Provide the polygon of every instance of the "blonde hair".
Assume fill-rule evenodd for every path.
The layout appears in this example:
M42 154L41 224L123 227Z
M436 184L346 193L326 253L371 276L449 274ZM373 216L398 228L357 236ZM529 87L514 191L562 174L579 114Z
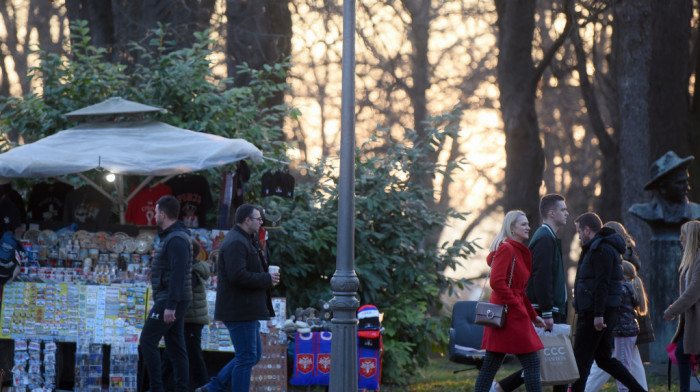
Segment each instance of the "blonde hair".
M623 238L625 242L628 247L635 247L636 245L635 241L620 222L614 221L609 221L604 224L604 227L612 228L614 230Z
M526 217L526 215L523 211L519 210L512 210L507 213L504 218L501 228L499 232L494 239L489 248L490 252L495 252L502 243L507 239L513 239L513 227L517 219L521 216Z
M643 283L641 279L637 274L635 266L627 260L623 260L622 263L623 278L632 285L633 290L632 293L636 307L637 314L640 316L646 315L648 311L648 302Z
M648 312L648 300L643 283L640 277L639 277L633 264L623 259L622 263L623 275L625 280L631 283L633 290L634 299L636 304L636 309L638 316L645 316Z
M627 281L631 281L637 276L636 271L636 270L633 264L626 260L622 260L622 266L623 276L626 282Z
M685 240L685 244L682 258L679 270L682 277L693 267L698 252L698 248L700 245L700 221L693 220L685 223L681 226L681 234Z

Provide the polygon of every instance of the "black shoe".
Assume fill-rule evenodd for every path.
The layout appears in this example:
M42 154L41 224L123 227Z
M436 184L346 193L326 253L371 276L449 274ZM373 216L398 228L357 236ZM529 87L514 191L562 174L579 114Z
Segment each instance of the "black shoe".
M209 392L205 384L205 386L200 387L195 389L195 392Z

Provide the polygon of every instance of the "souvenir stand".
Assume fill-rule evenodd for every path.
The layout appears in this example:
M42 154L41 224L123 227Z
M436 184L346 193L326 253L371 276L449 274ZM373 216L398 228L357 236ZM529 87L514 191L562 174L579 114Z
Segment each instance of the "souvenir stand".
M156 227L126 225L129 202L158 177L163 177L162 182L175 176L248 159L259 163L263 158L261 151L247 141L186 130L152 120L118 122L106 121L81 124L32 143L16 147L0 155L0 179L27 178L57 178L62 182L67 174L79 176L103 199L118 207L120 226L101 225L86 218L97 218L96 206L78 206L67 222L33 225L15 233L21 240L27 256L23 262L21 279L5 286L0 313L0 339L15 340L13 386L18 390L56 387L57 342L76 343L74 390L100 391L109 366L109 389L116 391L136 391L137 350L138 337L150 302L148 281L151 253ZM104 102L70 113L66 117L133 115L163 110L117 98L112 98ZM219 323L212 323L201 332L203 350L233 352L226 328ZM218 245L226 232L199 228L192 230L193 237L203 246L200 256L215 262ZM114 174L115 197L82 173L91 170ZM124 177L129 175L146 177L139 185L125 193ZM275 304L282 316L277 322L281 327L286 312L284 299L276 299ZM276 327L270 324L271 333L266 340L271 347L277 344ZM210 320L213 316L215 291L208 292ZM257 375L261 381L275 376Z

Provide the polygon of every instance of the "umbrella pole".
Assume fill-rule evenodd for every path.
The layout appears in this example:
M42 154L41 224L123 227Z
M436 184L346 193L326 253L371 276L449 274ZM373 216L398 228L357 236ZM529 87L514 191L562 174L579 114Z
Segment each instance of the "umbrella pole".
M116 174L116 178L115 185L117 192L117 201L119 208L119 214L120 224L125 224L126 220L125 219L125 207L127 202L124 196L124 183L122 174Z

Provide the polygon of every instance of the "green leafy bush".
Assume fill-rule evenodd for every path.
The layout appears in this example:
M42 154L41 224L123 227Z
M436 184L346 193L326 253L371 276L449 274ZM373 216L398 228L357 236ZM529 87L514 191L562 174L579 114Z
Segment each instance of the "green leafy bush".
M21 97L0 97L0 126L4 134L14 131L19 132L26 142L32 142L74 125L62 114L118 96L133 101L167 109L167 113L151 116L156 119L178 127L229 137L237 137L251 141L268 155L282 157L286 148L280 141L282 137L281 125L287 115L296 115L296 111L285 105L268 106L268 101L276 94L288 88L287 84L276 81L283 80L291 64L285 62L268 66L260 70L251 69L244 65L238 71L250 74L250 85L233 87L233 78L217 79L212 70L211 58L213 41L208 37L208 31L195 34L196 41L192 48L173 50L173 44L165 40L165 25L154 31L155 38L146 46L131 44L132 57L123 60L122 64L111 63L105 59L106 49L90 45L89 29L83 20L71 24L71 44L66 55L46 54L40 50L36 52L40 57L39 65L30 69L29 77L37 88L31 93Z
M458 241L438 245L425 240L444 227L448 218L464 219L465 214L451 209L444 212L428 208L425 201L433 198L433 191L411 181L409 174L419 169L426 173L443 173L447 181L458 166L455 162L444 165L427 162L424 158L436 148L436 144L445 137L453 137L456 131L448 125L461 114L457 111L432 120L426 139L420 139L413 130L407 129L403 144L392 142L388 130L377 129L373 139L356 149L355 250L355 269L360 282L359 297L361 304L375 304L383 314L384 337L383 378L386 382L401 383L419 367L427 365L430 351L445 348L448 339L449 317L441 314L441 295L468 282L447 277L444 272L454 268L474 250L473 243ZM283 212L283 231L270 234L271 258L285 271L281 289L286 295L289 309L316 305L319 298L327 300L332 297L329 279L335 272L337 212L338 196L337 192L338 176L331 165L326 161L306 167L308 177L315 179L297 186L292 202L274 200L275 208ZM382 153L375 153L377 145L386 147Z

